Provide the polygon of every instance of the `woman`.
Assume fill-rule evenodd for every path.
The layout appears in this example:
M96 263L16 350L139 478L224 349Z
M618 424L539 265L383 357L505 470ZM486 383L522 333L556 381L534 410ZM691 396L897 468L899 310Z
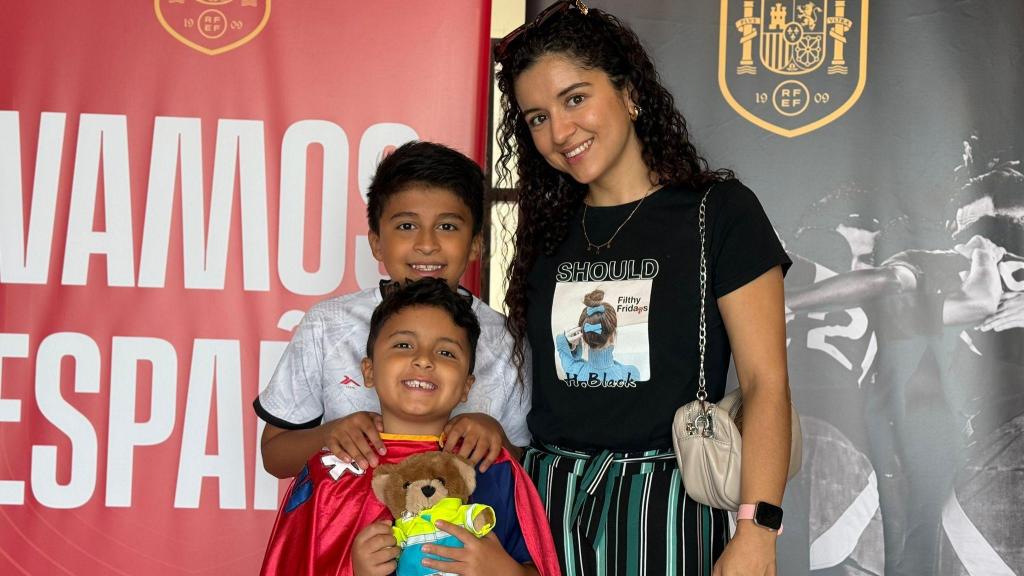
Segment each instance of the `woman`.
M676 408L696 398L699 295L699 206L706 191L708 275L706 368L710 401L723 396L731 348L745 402L742 501L767 512L782 501L788 463L790 431L782 277L789 262L755 196L727 171L710 171L689 140L685 123L635 34L612 16L574 1L557 3L532 22L509 34L495 49L504 115L499 127L500 173L508 182L512 158L518 161L519 220L506 300L520 368L533 369L533 405L528 422L535 439L524 460L544 498L566 574L709 574L724 575L775 574L775 531L741 519L730 542L727 513L693 502L683 492L671 446L671 423ZM616 353L626 349L643 380L605 378L599 373L559 375L557 343L583 295L600 287L619 313Z

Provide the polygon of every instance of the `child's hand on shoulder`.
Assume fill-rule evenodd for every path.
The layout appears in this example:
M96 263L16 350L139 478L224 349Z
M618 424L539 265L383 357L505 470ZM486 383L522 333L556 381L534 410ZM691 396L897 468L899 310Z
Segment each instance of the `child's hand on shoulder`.
M455 548L431 544L423 545L423 552L449 559L450 561L435 560L428 557L422 560L422 564L428 568L443 572L467 576L496 576L537 574L536 568L528 564L520 564L507 553L493 531L482 537L477 537L464 528L442 521L436 521L438 528L454 536L463 543L463 548Z
M373 412L356 412L345 417L325 423L321 427L323 438L323 446L329 449L333 454L344 462L354 462L361 468L376 467L379 463L379 455L386 454L386 449L380 435L383 429L381 415Z
M481 413L470 413L459 415L451 419L446 425L443 433L445 437L444 451L455 452L458 446L458 455L467 459L482 472L486 471L489 466L493 464L500 454L501 448L506 441L504 432L499 422L487 414Z
M354 539L352 547L352 564L354 576L386 576L395 572L397 568L397 558L401 551L393 534L390 522L382 520L372 523L359 532Z

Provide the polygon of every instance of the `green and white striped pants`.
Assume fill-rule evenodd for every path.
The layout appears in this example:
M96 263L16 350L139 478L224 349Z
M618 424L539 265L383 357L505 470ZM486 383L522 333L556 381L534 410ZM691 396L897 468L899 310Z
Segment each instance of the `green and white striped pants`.
M624 453L605 452L590 454L534 442L524 455L524 467L536 485L544 504L565 576L645 576L668 575L710 576L714 563L730 538L728 513L696 502L686 496L672 449Z

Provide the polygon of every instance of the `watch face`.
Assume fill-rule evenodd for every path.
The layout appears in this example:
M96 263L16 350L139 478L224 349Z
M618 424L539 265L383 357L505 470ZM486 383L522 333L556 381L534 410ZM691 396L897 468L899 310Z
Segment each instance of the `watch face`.
M764 502L759 502L756 507L754 517L755 523L763 527L774 530L778 530L782 526L783 511L780 507Z

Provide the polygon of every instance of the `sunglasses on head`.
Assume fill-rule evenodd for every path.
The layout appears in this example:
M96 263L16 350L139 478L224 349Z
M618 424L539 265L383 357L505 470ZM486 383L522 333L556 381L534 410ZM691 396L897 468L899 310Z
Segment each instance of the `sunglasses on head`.
M523 37L525 33L543 24L554 16L563 14L571 9L575 9L580 11L584 15L588 14L589 8L582 0L562 0L550 6L538 14L538 16L533 20L520 26L505 36L494 49L495 61L503 61L508 54L510 46L517 40Z

